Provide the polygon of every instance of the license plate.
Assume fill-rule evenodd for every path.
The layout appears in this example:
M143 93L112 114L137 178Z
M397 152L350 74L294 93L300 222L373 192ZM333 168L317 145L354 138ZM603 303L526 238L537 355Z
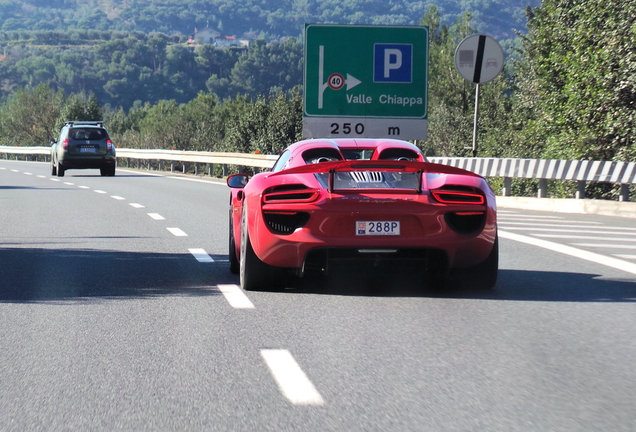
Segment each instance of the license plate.
M97 152L97 148L93 146L89 147L81 147L79 148L79 152L84 153L95 153Z
M400 236L400 221L356 221L356 235L361 236Z

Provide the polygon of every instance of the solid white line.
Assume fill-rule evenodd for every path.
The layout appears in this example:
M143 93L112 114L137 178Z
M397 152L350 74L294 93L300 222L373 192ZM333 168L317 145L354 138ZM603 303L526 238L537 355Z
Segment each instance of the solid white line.
M615 232L611 233L608 233L603 236L600 235L596 236L590 236L575 234L532 234L538 237L544 238L565 239L574 239L581 240L585 239L592 240L608 240L607 235L622 236L620 239L614 239L617 240L629 242L636 242L636 238L625 238L625 233Z
M192 182L199 183L215 184L217 185L222 184L226 184L222 181L216 180L209 180L193 178L184 177L172 176L166 176L166 178L177 180Z
M621 233L616 231L618 231L631 229L629 228L609 227L605 227L602 229L613 230L617 230L615 231L592 230L588 229L583 230L581 229L549 228L533 228L509 227L504 224L500 225L504 227L508 230L528 231L539 232L560 232L595 234L607 234L616 235ZM629 234L634 234L630 232Z
M214 262L213 258L209 255L207 253L204 249L200 248L190 248L189 251L195 258L198 262L203 263L212 263Z
M125 200L125 198L120 196L119 196L114 195L110 197L114 199L117 200Z
M179 228L173 227L175 228L170 228L170 227L166 229L175 236L180 237L186 237L187 235L186 233Z
M148 216L155 220L165 220L165 218L159 214L157 213L147 213Z
M636 275L636 264L626 261L599 254L549 241L505 231L498 230L500 237L515 241L532 245L575 257L617 269Z
M576 228L583 228L585 227L596 228L603 223L600 222L570 221L563 220L555 221L547 221L538 222L526 223L517 219L513 219L516 221L506 220L502 221L507 225L530 226L564 226L569 227L573 225L577 225Z
M231 284L219 284L217 286L228 302L233 308L238 309L253 309L256 307L254 305L245 294L237 285Z
M619 257L617 258L628 259L632 260L630 259L636 260L636 254L616 254L613 256Z
M141 209L139 208L144 208L146 207L138 203L130 203L129 205L134 208Z
M101 194L105 194L108 192L101 190L94 190L95 193Z
M626 245L618 244L598 243L572 243L573 245L581 247L605 248L626 249L635 249L636 251L636 245Z
M522 215L514 216L505 216L507 215L502 216L498 215L498 220L515 221L533 221L544 222L561 221L565 221L565 219L561 217L551 216L520 216Z
M325 402L314 386L302 370L288 350L276 349L262 349L261 354L284 396L291 402L296 405L323 405Z

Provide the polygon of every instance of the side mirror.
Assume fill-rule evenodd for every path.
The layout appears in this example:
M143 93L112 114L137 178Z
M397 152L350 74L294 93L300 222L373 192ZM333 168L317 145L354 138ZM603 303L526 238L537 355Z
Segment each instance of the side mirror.
M249 177L245 174L232 174L234 175L230 175L227 179L227 183L230 188L242 188L248 183Z

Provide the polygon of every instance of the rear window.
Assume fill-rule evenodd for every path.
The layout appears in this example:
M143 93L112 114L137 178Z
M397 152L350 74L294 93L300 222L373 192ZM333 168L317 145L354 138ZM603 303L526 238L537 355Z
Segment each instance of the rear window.
M341 151L346 160L370 160L375 150L376 149L342 149L341 147Z
M315 148L303 152L302 156L305 162L309 164L322 162L343 160L341 155L339 151L333 148Z
M69 131L69 138L77 140L101 140L109 138L105 129L97 128L74 128Z
M383 150L378 159L383 160L418 160L419 154L412 150L400 148L390 148Z

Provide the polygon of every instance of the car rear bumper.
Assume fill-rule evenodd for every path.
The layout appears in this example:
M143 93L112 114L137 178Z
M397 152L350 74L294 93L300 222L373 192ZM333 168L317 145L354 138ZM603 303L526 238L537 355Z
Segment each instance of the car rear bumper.
M428 205L420 213L406 212L402 209L389 207L378 211L345 211L328 212L323 209L311 214L307 223L289 234L278 234L273 232L261 213L256 224L251 225L250 234L254 250L261 260L272 266L300 269L313 261L347 260L370 261L420 261L424 263L433 260L436 264L442 259L449 268L466 268L483 262L491 252L496 236L496 215L494 209L486 206L482 207L483 219L479 226L466 232L458 232L458 227L452 227L448 215L457 213L457 209ZM394 236L357 236L355 231L357 220L400 220L401 234Z
M113 166L116 162L116 157L112 155L86 156L85 155L79 156L71 156L67 155L59 161L60 165L65 169L69 169L73 168L77 169L100 168Z

